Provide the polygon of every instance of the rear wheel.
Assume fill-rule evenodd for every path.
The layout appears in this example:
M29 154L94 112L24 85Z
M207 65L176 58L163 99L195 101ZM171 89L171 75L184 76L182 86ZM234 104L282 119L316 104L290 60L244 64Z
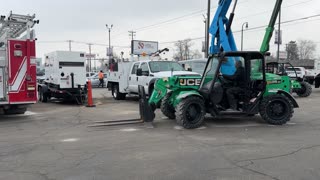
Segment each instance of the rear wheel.
M115 100L124 100L126 98L126 94L122 93L119 92L119 85L117 84L113 84L112 87L112 95Z
M304 81L302 82L300 82L301 88L302 89L296 90L297 95L301 97L306 97L310 96L312 92L312 88L310 84Z
M176 120L179 125L182 126L187 129L192 129L200 127L203 124L205 115L206 114L204 101L201 97L192 96L184 99L180 102L176 108Z
M163 114L170 119L174 119L176 118L175 114L175 110L172 104L169 103L171 102L169 102L171 94L170 93L168 94L163 98L161 102L161 106L160 107Z
M294 110L293 104L290 99L285 96L277 94L273 95L271 95L264 98L260 104L259 108L261 117L268 123L274 125L282 125L289 121L290 121L291 117L293 116Z
M24 114L27 110L27 108L18 108L10 107L9 109L5 109L4 112L6 115L11 115L20 114Z

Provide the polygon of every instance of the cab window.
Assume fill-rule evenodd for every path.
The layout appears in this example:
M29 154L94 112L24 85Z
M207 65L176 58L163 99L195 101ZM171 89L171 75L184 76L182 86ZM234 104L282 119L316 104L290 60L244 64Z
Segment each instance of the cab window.
M142 72L149 72L148 64L146 63L142 63L141 66Z
M131 74L136 74L137 70L139 66L139 63L135 63L137 64L133 64L135 65L133 66Z

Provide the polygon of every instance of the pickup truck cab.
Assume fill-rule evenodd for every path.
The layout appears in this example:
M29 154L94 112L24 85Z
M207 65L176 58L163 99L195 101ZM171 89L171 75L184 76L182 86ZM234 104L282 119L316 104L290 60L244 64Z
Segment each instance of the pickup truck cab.
M189 75L200 76L200 74L193 72L186 71L179 63L172 61L157 61L146 60L142 61L124 62L120 62L116 65L118 66L118 71L111 71L108 73L107 84L108 89L112 91L113 98L117 100L124 100L127 94L138 94L138 86L140 85L144 86L146 94L148 95L152 94L153 88L154 90L154 85L157 79L166 77L170 77L174 75ZM141 74L138 77L137 73L138 69Z

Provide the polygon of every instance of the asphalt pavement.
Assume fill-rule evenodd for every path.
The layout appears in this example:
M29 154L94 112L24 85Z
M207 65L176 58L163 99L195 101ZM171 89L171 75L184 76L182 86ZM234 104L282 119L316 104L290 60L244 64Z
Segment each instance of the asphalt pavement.
M215 119L208 116L205 125L198 129L186 130L176 125L175 121L167 119L158 110L153 129L140 124L110 127L90 127L98 121L139 118L137 97L130 97L125 101L114 101L106 89L94 89L94 103L98 106L91 108L60 102L40 103L33 105L25 115L11 116L0 115L0 180L95 180L138 180L142 179L153 180L205 180L209 179L226 180L242 180L252 179L267 180L271 179L292 180L320 180L320 89L315 90L309 98L296 98L301 108L295 110L294 116L288 124L281 126L271 126L262 121L259 115L250 118L244 115L228 115Z

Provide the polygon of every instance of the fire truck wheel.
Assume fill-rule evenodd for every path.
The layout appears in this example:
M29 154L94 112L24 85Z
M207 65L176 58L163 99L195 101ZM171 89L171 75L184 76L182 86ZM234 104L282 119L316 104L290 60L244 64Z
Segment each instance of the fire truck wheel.
M26 112L27 108L17 108L11 107L13 108L5 109L4 112L6 115L24 114Z

